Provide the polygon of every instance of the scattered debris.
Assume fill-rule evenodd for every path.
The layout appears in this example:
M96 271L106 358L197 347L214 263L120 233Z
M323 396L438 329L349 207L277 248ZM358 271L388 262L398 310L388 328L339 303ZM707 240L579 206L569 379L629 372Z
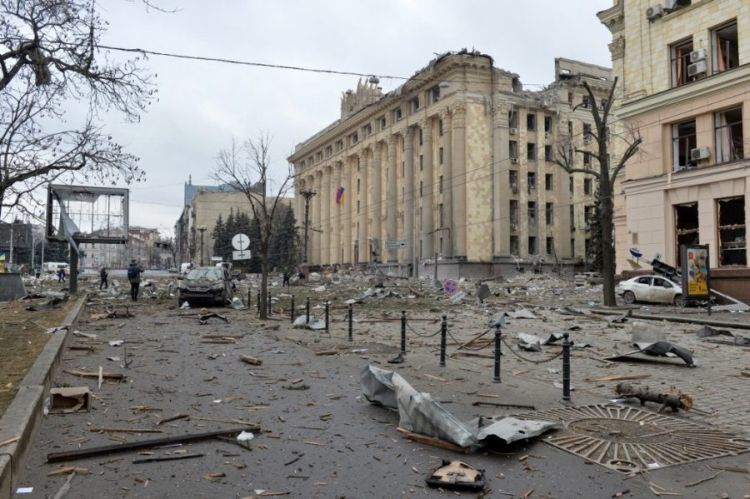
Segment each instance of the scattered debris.
M49 414L67 414L81 411L88 412L90 408L90 392L87 386L81 387L67 387L51 388L49 393L50 395Z
M645 386L640 387L625 383L618 383L615 388L615 393L624 398L637 398L640 402L642 407L647 402L656 402L662 404L659 410L661 412L668 407L674 412L678 412L679 409L690 410L693 406L693 400L691 396L681 392L673 387L666 391L660 392L651 391L649 387Z
M240 355L240 360L245 363L251 365L258 366L262 365L263 361L260 359L251 356L245 355Z
M191 454L173 455L160 457L137 459L132 461L132 464L141 464L155 462L160 462L178 460L192 459L202 457L205 455L201 453Z
M482 491L486 484L483 470L478 470L467 464L461 461L450 461L443 460L443 465L437 469L425 480L428 486L435 488L441 488L451 490Z
M584 381L593 382L601 382L618 381L639 380L648 378L651 376L648 374L631 374L629 375L612 375L588 378Z
M485 402L486 401L476 401L472 403L472 406L484 406L506 408L516 408L532 410L536 410L536 407L532 405L509 403Z
M227 475L223 472L210 472L203 475L203 479L210 481L217 481L220 479L225 477Z
M216 318L226 323L229 323L229 319L226 317L221 315L214 312L209 313L203 313L198 317L200 325L206 325L211 318Z
M517 344L522 350L534 352L541 352L542 339L540 337L530 334L521 332L517 334Z
M4 446L9 445L16 442L21 438L19 437L14 437L1 442L0 443L0 448Z
M78 369L62 369L65 373L81 377L99 378L100 376L105 379L110 379L122 381L122 380L127 379L125 375L119 373L101 372L91 372Z
M507 313L508 316L513 319L535 319L538 317L527 309L523 308L518 310Z
M82 474L86 474L90 473L90 469L85 467L77 467L70 466L66 467L60 467L48 472L47 476L50 477L54 476L65 475L73 473Z
M246 431L242 431L238 436L237 434L236 440L238 444L245 448L250 449L250 441L254 439L255 435L251 432Z
M108 342L109 346L116 347L123 345L124 341L125 340L113 340Z
M159 426L167 423L170 422L181 419L189 418L189 414L176 414L176 415L163 419L162 419L155 424Z

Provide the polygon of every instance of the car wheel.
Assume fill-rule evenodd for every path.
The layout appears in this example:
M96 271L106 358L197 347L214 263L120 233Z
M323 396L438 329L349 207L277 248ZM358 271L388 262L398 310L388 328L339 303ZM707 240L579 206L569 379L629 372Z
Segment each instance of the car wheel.
M623 294L623 299L626 304L633 304L636 300L635 294L631 291L625 291Z
M682 295L683 294L676 294L673 300L674 305L678 307L684 307L685 305L685 301Z

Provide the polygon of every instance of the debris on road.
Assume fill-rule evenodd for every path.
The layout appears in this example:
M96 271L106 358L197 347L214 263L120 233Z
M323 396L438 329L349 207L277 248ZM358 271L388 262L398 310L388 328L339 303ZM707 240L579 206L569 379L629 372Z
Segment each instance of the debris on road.
M132 464L139 464L177 460L193 459L195 458L204 457L204 454L200 453L190 454L175 455L160 457L137 459L132 461Z
M222 315L213 312L209 313L201 313L198 318L200 325L206 325L210 319L215 318L219 319L226 323L229 323L229 319Z
M470 491L479 491L483 490L486 484L483 470L478 470L467 464L461 461L451 461L443 460L442 466L433 471L431 475L425 480L428 486L435 488L440 488L449 490Z
M240 360L245 363L251 365L256 366L260 366L264 362L260 359L250 356L246 355L242 354L244 355L240 355Z
M85 386L81 387L67 387L51 388L49 393L50 397L49 414L67 414L81 411L88 412L90 408L90 393L88 387Z
M123 374L118 373L102 372L94 372L86 371L78 369L62 369L65 373L81 377L99 378L100 376L105 379L111 379L121 381L128 377Z
M642 407L647 402L655 402L663 405L658 409L661 412L668 407L674 412L678 412L679 409L690 410L693 406L693 398L689 395L681 392L673 387L666 391L660 392L655 392L646 386L636 386L626 383L618 383L615 388L615 393L624 398L637 398L640 402Z

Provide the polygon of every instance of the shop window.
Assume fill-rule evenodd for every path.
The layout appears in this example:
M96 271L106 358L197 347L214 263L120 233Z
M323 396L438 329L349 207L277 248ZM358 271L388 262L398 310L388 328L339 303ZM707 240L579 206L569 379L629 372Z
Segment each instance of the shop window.
M737 25L736 21L712 31L712 50L713 72L716 73L737 67L739 64L739 57Z
M675 172L685 168L696 167L696 162L690 158L690 151L696 148L696 123L695 118L681 123L672 124L673 168Z
M746 233L745 210L745 197L739 197L717 200L718 226L719 248L719 265L723 266L732 265L746 266L747 262L746 257Z
M742 108L735 108L726 111L715 113L716 162L721 163L739 160L744 157L742 115Z
M674 205L675 233L676 246L675 250L676 256L675 261L678 268L681 266L681 255L680 246L684 244L698 244L700 241L699 235L698 214L698 202Z
M671 73L672 87L680 86L697 79L697 75L691 76L688 75L688 67L690 64L690 55L693 50L693 43L691 39L672 44L670 47Z

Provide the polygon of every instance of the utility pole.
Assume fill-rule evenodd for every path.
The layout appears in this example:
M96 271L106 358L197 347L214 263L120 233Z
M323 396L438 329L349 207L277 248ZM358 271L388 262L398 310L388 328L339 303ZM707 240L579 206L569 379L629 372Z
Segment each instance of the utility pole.
M300 191L300 195L302 195L305 199L304 226L304 247L303 262L306 263L308 262L308 242L309 220L309 203L311 198L316 195L316 192L312 190L307 190L305 191Z
M201 233L200 240L200 250L201 252L200 257L200 266L204 266L204 234L207 229L205 226L200 226L196 229Z
M434 254L434 280L435 286L439 286L438 275L438 246L433 240L433 245L435 249ZM435 234L442 231L448 231L448 239L450 242L451 231L450 227L439 227L431 232L430 234Z
M11 221L9 225L9 233L10 237L9 246L9 266L12 271L13 267L14 247L14 227L15 221Z

